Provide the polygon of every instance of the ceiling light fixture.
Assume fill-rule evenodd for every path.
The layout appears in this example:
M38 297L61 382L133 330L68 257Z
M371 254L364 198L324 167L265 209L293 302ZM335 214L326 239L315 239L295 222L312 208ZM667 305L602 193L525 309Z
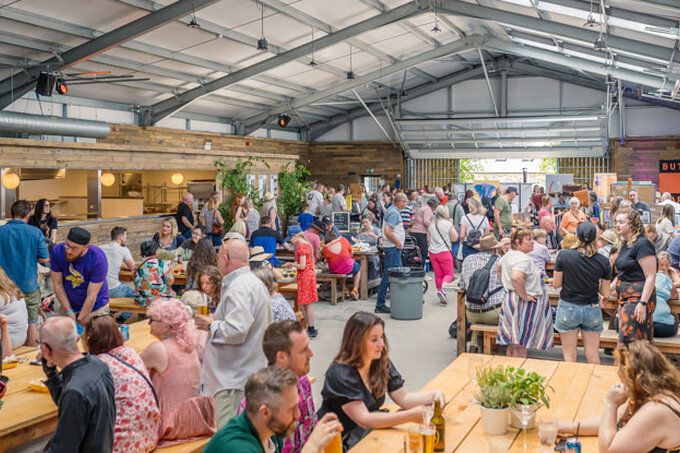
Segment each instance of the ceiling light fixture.
M590 2L590 11L587 17L587 21L584 23L583 27L588 28L595 28L600 24L594 19L593 12L593 7L592 0Z
M436 3L435 2L434 10L435 20L435 24L433 28L432 27L431 32L437 33L442 31L438 24L438 7Z
M355 74L353 73L352 56L352 46L350 43L349 63L349 69L346 74L346 79L349 80L355 80Z
M194 29L198 29L200 28L200 24L198 23L196 19L194 6L194 2L192 0L192 18L188 24L186 26Z
M596 39L594 43L594 49L598 51L603 51L607 49L606 37L602 34L600 34Z
M262 51L267 51L268 49L268 43L264 36L264 4L261 4L261 37L257 42L257 50Z
M279 115L278 119L277 120L277 125L281 127L281 128L285 128L289 123L291 119L290 116L286 115Z
M66 95L68 91L68 87L63 79L60 78L56 80L55 87L56 91L61 95Z
M311 61L307 64L310 66L314 68L318 66L318 64L315 60L314 55L314 27L312 27L312 35L311 44L312 48L311 57Z

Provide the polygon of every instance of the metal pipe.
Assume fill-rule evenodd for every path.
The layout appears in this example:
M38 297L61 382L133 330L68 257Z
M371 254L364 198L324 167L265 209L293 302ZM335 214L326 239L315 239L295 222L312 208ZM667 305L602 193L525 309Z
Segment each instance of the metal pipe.
M388 139L393 146L396 147L396 144L389 135L388 133L372 112L368 107L363 100L359 95L353 88L352 91L375 122Z
M105 122L66 118L27 114L12 112L0 112L0 131L8 132L36 134L105 138L110 134L110 125Z
M490 96L493 104L494 110L496 117L499 117L499 114L495 99L492 88L490 82L483 55L479 46L477 49L479 54L481 63L487 84Z
M434 135L438 134L455 135L486 134L494 135L498 133L504 134L541 133L561 133L565 132L570 133L601 132L601 127L570 127L568 128L501 128L468 130L436 129L402 130L402 134L413 135Z
M624 100L623 96L622 83L620 79L618 81L618 94L619 112L620 134L620 139L621 145L625 145L625 129L624 106Z

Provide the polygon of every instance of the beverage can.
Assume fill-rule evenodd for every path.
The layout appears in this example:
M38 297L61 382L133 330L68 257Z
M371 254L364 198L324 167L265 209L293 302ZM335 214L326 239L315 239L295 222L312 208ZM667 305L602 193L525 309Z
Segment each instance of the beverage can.
M121 325L120 327L120 331L122 336L125 341L129 340L130 337L129 332L129 326L127 325Z
M568 438L566 442L566 448L565 452L568 453L581 453L581 443L579 439L575 437L571 437L573 438Z

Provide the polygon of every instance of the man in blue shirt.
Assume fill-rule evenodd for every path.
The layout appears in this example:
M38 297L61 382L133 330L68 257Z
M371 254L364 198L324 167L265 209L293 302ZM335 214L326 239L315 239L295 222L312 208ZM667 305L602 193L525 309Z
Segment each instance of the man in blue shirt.
M49 263L49 254L44 236L39 228L27 224L31 209L31 204L25 200L18 200L11 207L12 220L0 227L0 266L15 283L23 293L28 313L28 327L26 345L36 347L38 312L41 296L37 278L37 263Z
M65 315L82 324L86 323L92 316L109 312L109 303L107 280L108 264L105 253L99 248L89 244L91 236L88 231L80 227L74 227L69 231L66 241L55 246L52 251L51 268L51 273L55 294L60 303Z
M268 216L262 216L260 222L260 228L251 234L250 243L250 247L261 246L265 252L271 254L271 257L268 259L274 267L278 267L278 260L276 257L277 244L282 244L284 248L289 249L288 244L284 244L281 234L273 228L272 219Z
M375 313L390 313L390 308L385 305L385 300L389 279L388 270L392 268L402 266L401 253L403 248L405 237L405 233L400 212L408 203L408 197L403 193L398 193L395 197L393 203L386 209L382 227L382 245L384 252L384 263L382 276L378 292Z

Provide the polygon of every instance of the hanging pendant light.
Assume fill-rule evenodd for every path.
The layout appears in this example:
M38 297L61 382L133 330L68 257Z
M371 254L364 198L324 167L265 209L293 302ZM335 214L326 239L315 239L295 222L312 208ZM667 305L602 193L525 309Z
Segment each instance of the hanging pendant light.
M17 188L20 182L20 180L19 176L15 173L6 173L2 179L2 183L5 188L9 190L12 190Z
M264 4L261 4L261 38L258 40L257 45L257 50L262 51L267 51L268 49L268 43L264 36Z
M352 46L350 43L349 63L349 69L346 74L346 79L349 80L355 80L355 74L353 73L352 62Z
M312 48L311 57L311 61L307 64L310 66L314 68L318 66L318 64L315 60L314 55L314 27L312 27L312 35L311 42Z
M192 18L188 24L186 26L194 29L198 29L200 28L200 24L198 23L195 14L194 3L192 0Z

